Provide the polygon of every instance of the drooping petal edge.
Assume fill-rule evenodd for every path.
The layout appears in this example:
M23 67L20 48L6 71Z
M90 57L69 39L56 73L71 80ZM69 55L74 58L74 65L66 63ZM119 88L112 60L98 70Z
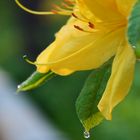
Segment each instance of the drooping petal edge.
M98 105L99 110L100 110L103 115L107 120L111 120L112 116L111 114L113 109L117 104L121 102L128 93L132 83L133 79L134 72L134 68L136 60L134 52L132 48L127 44L124 46L122 46L119 48L113 63L112 72L111 76L109 80L105 91Z

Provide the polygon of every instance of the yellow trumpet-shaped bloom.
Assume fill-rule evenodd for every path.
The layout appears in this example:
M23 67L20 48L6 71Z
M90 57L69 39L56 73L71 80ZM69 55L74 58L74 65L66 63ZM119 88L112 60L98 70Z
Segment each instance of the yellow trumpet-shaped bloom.
M135 63L136 60L134 52L127 40L126 33L126 29L128 22L128 17L134 4L135 4L136 0L77 0L76 5L72 11L73 15L68 21L66 25L62 27L56 35L56 40L39 55L35 63L41 64L37 66L37 71L44 73L50 70L58 74L63 75L67 75L72 73L72 72L84 70L94 69L99 67L113 56L115 56L113 63L111 75L106 88L102 97L98 105L99 109L106 119L111 119L112 110L127 94L132 83Z
M129 44L127 40L126 32L128 21L128 17L134 4L136 3L136 0L75 0L68 0L74 3L73 9L71 11L71 16L67 23L60 30L56 35L54 42L43 51L37 58L35 63L37 67L37 71L44 73L48 72L50 70L60 75L68 75L76 71L87 70L94 69L99 67L107 61L113 56L115 56L113 63L111 75L106 88L102 97L98 105L99 109L106 119L111 119L111 114L112 110L127 94L131 85L133 78L134 69L136 58L134 52L132 48Z

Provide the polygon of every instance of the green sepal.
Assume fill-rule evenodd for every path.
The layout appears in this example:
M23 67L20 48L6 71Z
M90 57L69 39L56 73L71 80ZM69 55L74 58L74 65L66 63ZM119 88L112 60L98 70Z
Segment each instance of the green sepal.
M136 56L136 57L140 58L140 0L137 0L136 4L135 4L129 17L128 24L128 29L127 34L129 43L130 43L135 50Z
M106 85L111 73L111 64L107 64L96 70L92 70L94 71L89 75L79 96L76 102L76 110L79 118L84 127L86 132L90 131L90 129L94 127L100 123L101 123L104 118L98 109L98 107L97 106L100 100L105 89Z
M57 74L55 74L52 72L44 73L40 73L36 71L29 77L29 78L19 85L18 86L17 92L30 90L36 88L40 86L50 79L56 75Z

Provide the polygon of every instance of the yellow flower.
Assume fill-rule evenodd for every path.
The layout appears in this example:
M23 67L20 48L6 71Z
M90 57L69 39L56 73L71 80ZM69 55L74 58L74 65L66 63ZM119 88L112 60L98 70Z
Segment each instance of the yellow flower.
M106 119L111 119L111 114L112 110L127 94L131 85L133 78L134 69L136 58L134 52L132 48L129 44L127 40L126 32L128 21L128 17L134 4L135 4L136 0L75 0L65 0L70 3L74 5L72 10L65 10L55 11L55 13L61 14L72 15L66 24L60 30L56 35L56 38L53 43L42 52L38 57L35 63L37 67L37 71L44 73L48 72L50 70L60 75L68 75L76 71L95 69L99 67L107 61L113 56L115 56L113 63L111 75L106 88L100 101L98 105L99 109ZM53 14L54 12L50 13Z

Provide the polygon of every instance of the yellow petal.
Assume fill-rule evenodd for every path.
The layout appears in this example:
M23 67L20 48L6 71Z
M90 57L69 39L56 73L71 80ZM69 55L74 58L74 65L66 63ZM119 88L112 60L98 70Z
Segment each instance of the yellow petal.
M123 37L124 29L122 28L118 29L118 30L107 33L103 31L102 32L88 33L83 33L70 27L70 23L61 29L61 30L57 35L56 39L51 46L50 46L45 50L41 53L37 59L37 63L43 64L47 64L45 65L37 65L37 69L38 71L43 73L49 70L50 69L56 73L62 75L67 75L73 72L74 71L87 70L96 68L100 66L113 56L115 54L118 47Z
M115 0L76 0L80 3L84 2L83 7L83 11L84 9L84 5L86 5L93 14L98 18L103 21L108 21L117 20L122 18L117 9L116 6Z
M122 46L120 47L114 60L113 64L112 73L107 85L106 89L98 105L98 107L99 109L106 119L110 120L111 118L111 114L114 107L121 101L122 101L127 94L132 83L133 78L135 61L136 61L135 55L133 50L128 44L124 46Z
M67 23L67 25L62 27L62 28L56 35L56 40L52 43L42 52L41 53L37 58L37 59L35 63L37 63L37 70L42 73L45 73L49 71L50 69L50 67L46 64L48 63L48 59L53 52L53 50L55 51L56 46L59 47L63 46L64 44L64 43L68 42L71 38L71 34L70 33L69 35L70 29L72 33L74 29L75 30L76 30L73 25L76 25L74 24L76 20L77 21L76 19L72 18L70 18ZM62 38L65 37L64 39Z
M80 15L82 19L83 17L83 16L88 20L91 22L93 22L95 25L95 21L96 22L101 20L96 17L95 16L89 9L86 5L83 0L76 0L77 5L79 10L79 17Z
M116 0L117 6L121 14L127 17L128 17L130 13L132 8L136 2L136 0Z

